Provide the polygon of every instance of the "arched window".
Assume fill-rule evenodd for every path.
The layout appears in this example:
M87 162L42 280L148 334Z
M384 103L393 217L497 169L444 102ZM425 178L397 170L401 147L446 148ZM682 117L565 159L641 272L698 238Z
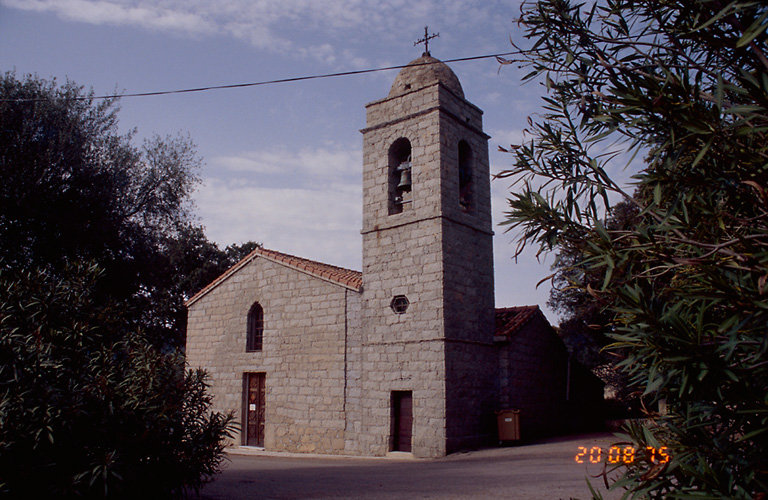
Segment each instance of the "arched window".
M388 162L388 179L389 215L396 214L409 209L412 203L411 184L412 180L411 145L407 138L399 138L389 147Z
M459 185L459 203L462 209L467 212L471 209L473 200L472 199L473 182L472 153L470 146L466 141L463 140L458 143L458 163Z
M257 302L252 305L249 311L247 319L247 333L246 352L262 351L263 334L263 310L259 303Z

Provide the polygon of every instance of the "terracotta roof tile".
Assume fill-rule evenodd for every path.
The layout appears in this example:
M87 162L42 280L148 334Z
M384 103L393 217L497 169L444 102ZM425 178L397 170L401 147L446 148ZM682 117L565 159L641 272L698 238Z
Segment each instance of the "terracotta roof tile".
M269 260L337 284L358 292L362 290L362 276L361 272L335 266L259 247L254 250L188 300L185 305L189 306L228 278L237 271L255 258L262 257Z
M519 306L496 309L496 321L495 336L502 336L511 338L515 332L521 328L531 320L537 313L542 315L538 305L530 305L528 306Z
M286 264L292 267L306 271L310 274L327 279L336 283L359 291L362 286L362 273L360 272L294 256L275 251L261 248L259 254L272 260Z

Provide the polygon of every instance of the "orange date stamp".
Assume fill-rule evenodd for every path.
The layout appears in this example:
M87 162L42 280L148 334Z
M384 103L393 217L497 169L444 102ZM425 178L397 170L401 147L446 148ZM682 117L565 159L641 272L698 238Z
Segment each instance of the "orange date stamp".
M638 454L638 450L633 446L612 446L605 450L598 446L589 447L579 446L578 451L574 458L575 462L580 464L589 463L595 464L604 462L613 465L630 465L636 461ZM658 464L663 464L669 462L670 455L667 447L661 447L657 448L648 446L644 451L645 455L651 463Z

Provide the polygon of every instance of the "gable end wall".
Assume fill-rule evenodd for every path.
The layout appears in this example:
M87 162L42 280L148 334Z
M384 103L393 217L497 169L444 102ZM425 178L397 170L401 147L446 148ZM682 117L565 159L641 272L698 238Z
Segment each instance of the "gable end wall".
M186 357L189 368L204 367L210 373L215 411L234 411L239 422L242 418L243 374L251 372L266 373L265 449L294 452L343 453L345 449L345 392L354 393L354 382L346 381L347 346L352 342L349 337L359 336L355 322L348 314L359 314L359 294L350 290L262 258L256 258L189 307ZM257 300L264 310L264 338L262 352L245 352L247 312ZM242 444L242 436L237 436L232 444Z

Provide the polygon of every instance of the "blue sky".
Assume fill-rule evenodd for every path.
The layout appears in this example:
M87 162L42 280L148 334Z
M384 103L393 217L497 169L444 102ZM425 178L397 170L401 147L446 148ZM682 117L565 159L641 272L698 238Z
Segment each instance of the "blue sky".
M427 25L441 36L429 44L432 55L442 60L511 51L510 38L520 39L520 31L514 20L519 13L518 1L422 0L154 0L0 0L0 70L76 81L99 94L144 92L259 81L405 64L419 56L424 48L412 46ZM209 237L221 245L252 240L276 250L354 269L361 269L361 130L365 123L365 104L386 96L397 70L356 76L199 93L121 99L120 119L123 130L138 129L137 140L156 134L189 133L205 163L201 175L203 183L195 194L196 209ZM528 116L539 110L538 87L519 85L522 70L486 59L450 64L462 83L467 99L484 110L484 128L490 139L491 172L510 168L513 158L496 150L519 140ZM514 262L515 236L495 226L496 307L539 303L544 308L549 292L547 283L536 289L536 283L549 273L552 256L539 263L530 251ZM494 224L502 221L509 181L493 181ZM545 308L551 322L557 317Z

